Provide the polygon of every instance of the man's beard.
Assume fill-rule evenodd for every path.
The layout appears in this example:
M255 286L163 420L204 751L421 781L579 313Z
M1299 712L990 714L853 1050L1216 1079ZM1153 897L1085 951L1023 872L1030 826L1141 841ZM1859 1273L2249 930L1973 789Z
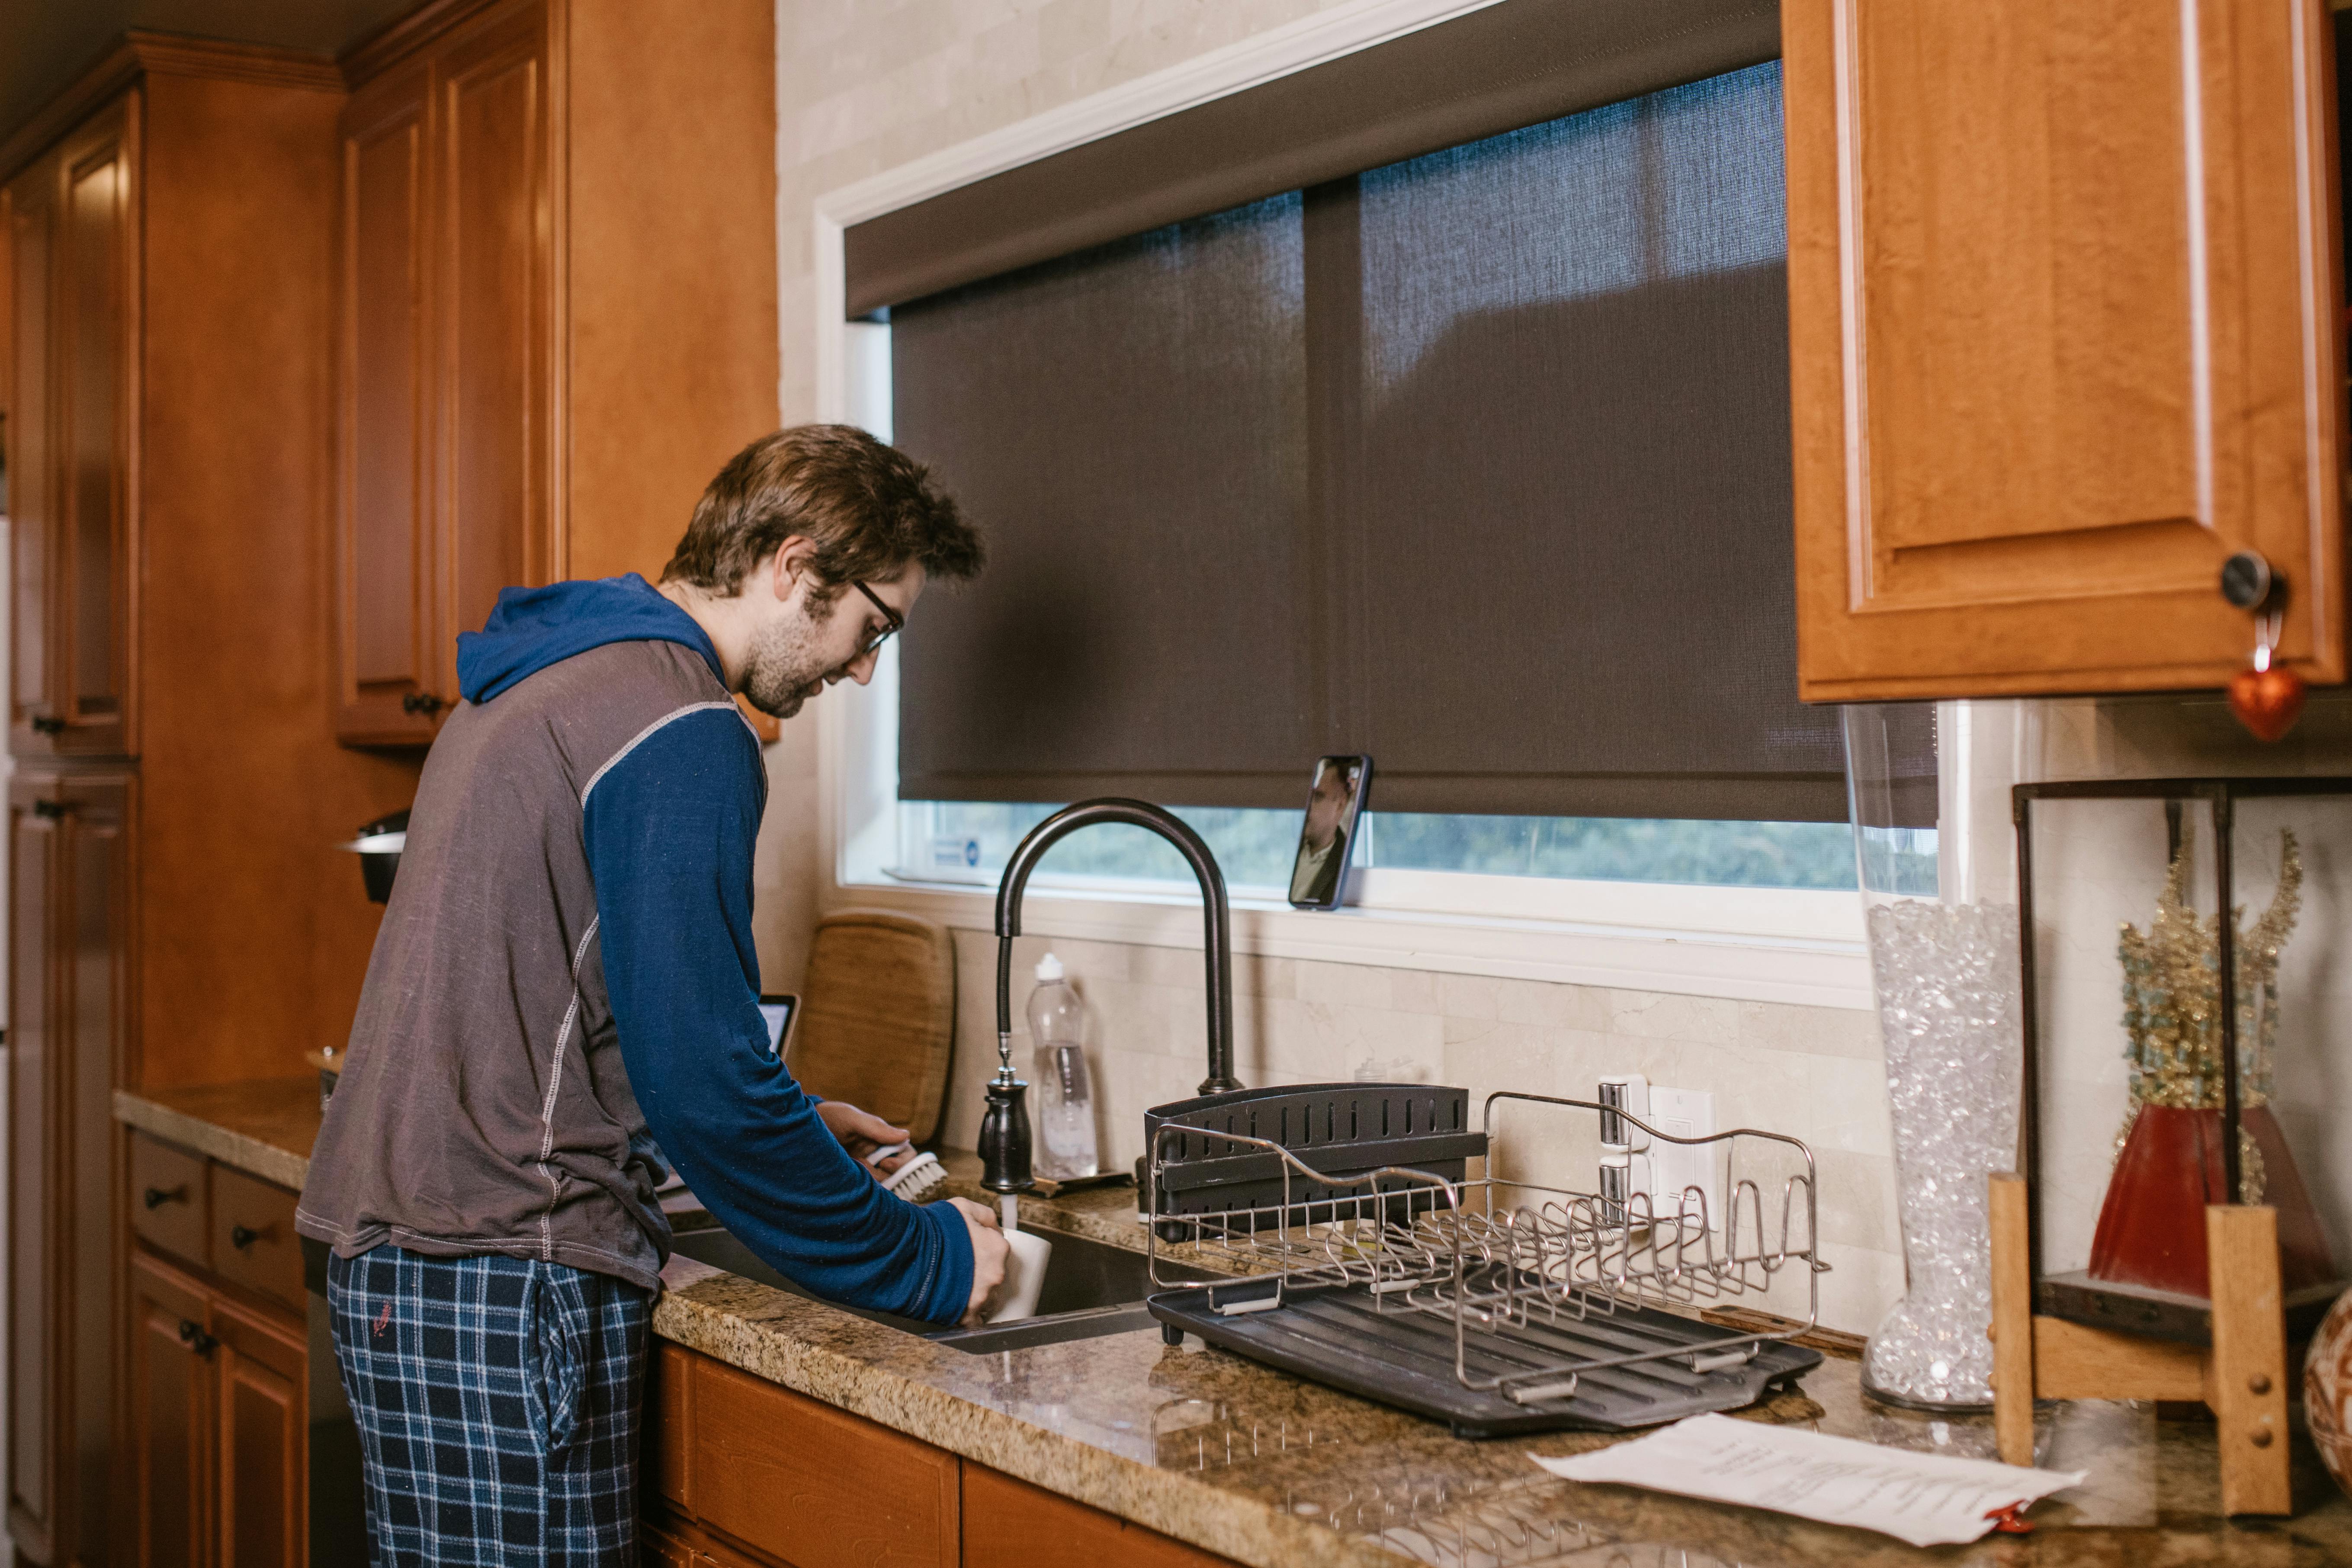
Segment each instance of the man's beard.
M821 689L827 672L817 653L814 624L804 613L794 617L768 624L754 634L746 658L744 694L754 707L780 720L794 716L807 699Z

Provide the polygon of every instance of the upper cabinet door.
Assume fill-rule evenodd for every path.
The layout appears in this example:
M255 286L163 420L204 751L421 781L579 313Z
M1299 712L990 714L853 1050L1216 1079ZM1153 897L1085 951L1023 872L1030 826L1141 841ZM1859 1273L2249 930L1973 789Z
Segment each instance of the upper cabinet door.
M426 299L429 84L422 64L373 82L352 99L343 117L340 268L336 730L349 742L429 741L442 690L441 607L433 590L436 569L431 513Z
M1788 0L1783 8L1801 696L1821 700L2220 686L2248 661L2253 626L2218 594L2219 568L2233 551L2258 549L2288 581L2282 653L2315 682L2346 679L2341 511L2345 376L2329 14L2321 0L2160 5L2143 0L1986 0L1963 7L1918 0Z
M131 497L134 484L133 355L136 341L131 109L127 102L79 132L63 149L55 257L54 378L57 542L52 569L54 715L65 726L54 737L58 752L121 755L134 752L131 704L135 579Z
M510 0L455 28L425 54L360 87L344 115L341 296L337 735L350 744L427 742L457 699L455 637L484 623L500 588L549 582L561 570L554 473L555 185L551 174L551 79L547 12L541 0Z
M132 416L138 344L133 93L95 117L13 184L9 205L15 371L9 434L16 580L11 746L18 754L129 756L136 752L134 689L136 426Z
M446 590L455 632L480 627L503 587L548 583L559 569L551 456L554 404L551 382L554 212L549 153L550 79L545 8L534 1L499 7L476 26L458 30L436 54L435 64L440 160L437 207L439 474Z
M55 526L50 409L52 279L56 222L57 162L53 156L38 162L12 183L7 195L12 358L6 456L13 555L10 744L16 752L48 752L56 703L50 678L48 589Z

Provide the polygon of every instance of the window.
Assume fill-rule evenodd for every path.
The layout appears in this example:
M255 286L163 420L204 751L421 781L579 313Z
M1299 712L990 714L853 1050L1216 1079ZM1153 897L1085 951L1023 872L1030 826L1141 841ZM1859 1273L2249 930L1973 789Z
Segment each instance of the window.
M1793 631L1775 629L1789 531L1776 8L1754 0L1501 0L1398 36L1337 6L1310 34L1133 84L1125 130L1100 132L1108 100L1068 107L818 198L822 405L930 459L998 540L1044 520L1070 531L1022 547L1073 574L1051 585L995 574L974 593L928 599L912 639L890 645L874 685L825 705L824 786L839 896L983 925L999 864L1050 803L1115 792L1168 802L1204 831L1244 910L1234 934L1252 952L1859 1008L1871 1001L1834 716L1793 704ZM1198 939L1189 879L1154 837L1104 828L1057 844L1034 882L1026 928L1040 933L1185 947ZM1360 749L1380 759L1352 917L1296 916L1276 905L1315 754ZM1524 195L1617 198L1615 226L1573 216L1615 247L1614 273L1549 264L1541 215L1503 217L1538 248L1498 268L1493 229L1444 219L1517 184ZM1150 357L1035 332L1000 354L961 329L1049 301L1200 352L1154 387ZM1427 689L1422 664L1461 669L1507 650L1503 722ZM1476 459L1436 501L1379 467L1410 444ZM943 398L923 340L962 336L965 363L1019 370ZM1010 658L1041 679L973 683L971 701L939 702L938 677ZM1713 529L1692 594L1658 571L1691 528ZM1087 507L1016 487L1058 462L1087 476ZM1082 574L1123 551L1169 564L1106 592ZM1403 647L1414 692L1380 703L1364 674ZM1466 310L1383 320L1469 279ZM1473 337L1501 324L1509 376L1482 375ZM1413 234L1461 238L1419 281L1409 265ZM1426 587L1364 581L1417 555L1439 568ZM1765 227L1672 229L1763 202ZM931 743L951 734L1024 738L992 756ZM1192 262L1221 279L1209 310L1183 298ZM1013 489L960 468L1009 452ZM1560 178L1493 179L1509 152ZM1415 402L1433 423L1399 433L1395 409ZM1256 656L1219 666L1215 639ZM1557 396L1563 366L1586 383Z
M1779 68L1771 62L1415 158L1334 184L1167 226L898 308L891 428L996 524L1001 582L930 612L908 642L921 708L901 718L895 875L989 882L1049 799L1121 792L1180 803L1240 889L1278 889L1295 847L1303 755L1369 742L1380 767L1357 864L1418 871L1824 890L1855 886L1834 714L1794 704L1787 495ZM1046 871L1082 878L1181 879L1175 854L1141 830L1102 830L1055 848ZM1690 624L1678 597L1696 593L1711 613ZM1332 577L1369 589L1335 606ZM1432 648L1453 676L1431 687ZM1464 686L1505 687L1501 705Z

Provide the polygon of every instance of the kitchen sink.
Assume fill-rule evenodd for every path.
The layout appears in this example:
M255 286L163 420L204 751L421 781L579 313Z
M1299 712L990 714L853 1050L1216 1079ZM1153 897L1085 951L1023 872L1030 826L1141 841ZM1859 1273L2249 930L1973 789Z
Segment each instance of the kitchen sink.
M877 1310L842 1306L842 1310L972 1353L992 1352L1151 1329L1157 1326L1141 1302L1152 1289L1146 1254L1059 1232L1039 1231L1054 1244L1036 1315L1015 1322L970 1329L940 1330L936 1325ZM758 1258L746 1246L724 1229L713 1228L676 1235L673 1251L747 1279L811 1299L819 1299ZM1200 1281L1220 1276L1162 1259L1160 1270L1163 1280Z

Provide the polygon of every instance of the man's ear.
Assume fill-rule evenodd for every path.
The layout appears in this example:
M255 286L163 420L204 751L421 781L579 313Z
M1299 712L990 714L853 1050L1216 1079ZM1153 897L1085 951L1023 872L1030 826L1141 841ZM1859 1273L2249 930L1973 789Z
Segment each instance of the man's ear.
M814 558L817 548L815 542L803 535L788 536L773 554L756 568L768 591L780 602L790 602L796 592L803 593L818 582Z

